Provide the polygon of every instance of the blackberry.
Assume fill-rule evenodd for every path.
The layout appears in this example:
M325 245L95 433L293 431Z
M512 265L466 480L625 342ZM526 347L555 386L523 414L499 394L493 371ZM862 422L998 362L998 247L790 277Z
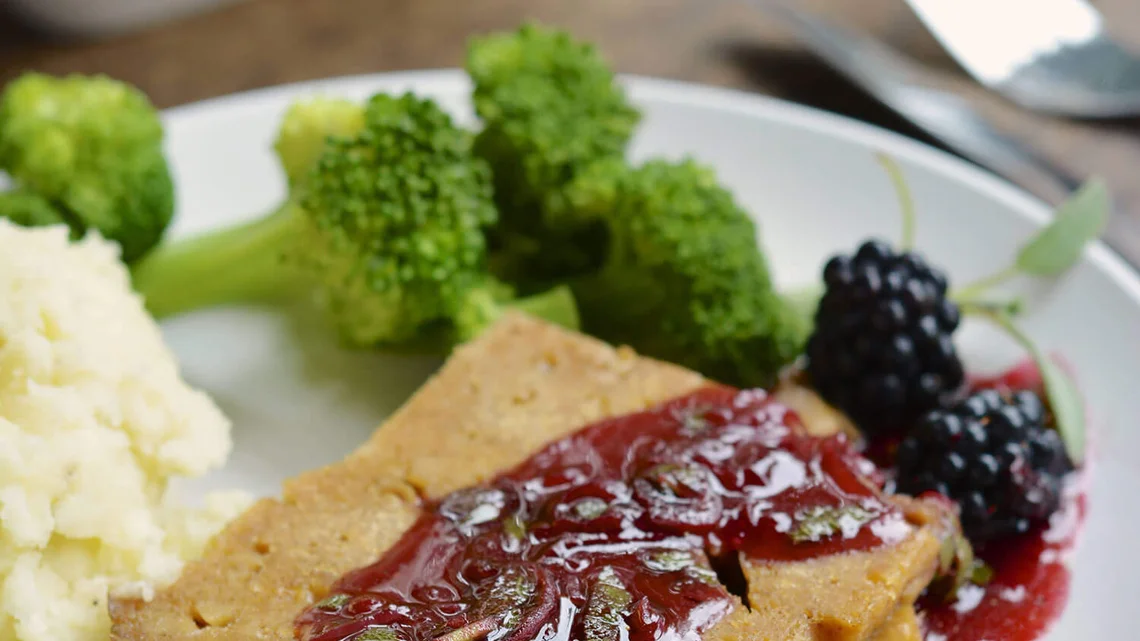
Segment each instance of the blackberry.
M928 411L945 403L959 390L964 381L963 367L951 337L961 321L958 307L947 296L948 283L944 273L928 265L916 252L896 252L886 243L875 239L863 243L853 256L837 255L826 264L823 275L826 288L815 317L815 329L807 345L807 372L815 389L829 402L845 412L871 437L886 429L907 427Z
M1057 432L1047 426L1047 416L1041 401L1034 392L1004 393L988 389L977 392L949 409L931 411L900 444L897 452L898 490L911 496L934 490L954 500L960 505L962 526L968 537L976 542L1025 532L1035 523L1047 519L1060 505L1064 476L1073 468Z

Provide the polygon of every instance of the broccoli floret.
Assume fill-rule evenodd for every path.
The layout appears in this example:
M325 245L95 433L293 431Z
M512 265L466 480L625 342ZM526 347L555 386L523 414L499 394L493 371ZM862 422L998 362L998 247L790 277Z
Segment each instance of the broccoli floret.
M592 270L601 262L599 232L596 225L565 226L549 219L548 211L563 207L566 185L586 168L599 160L622 157L641 115L630 104L607 63L593 46L576 40L564 32L528 23L515 32L495 34L471 40L465 68L474 82L473 103L484 127L476 138L475 151L490 164L494 176L495 196L502 218L492 236L496 272L515 283L545 282Z
M364 128L364 108L358 103L345 99L326 97L317 97L293 103L283 118L274 148L291 186L295 186L307 178L325 149L326 140L330 137L352 137Z
M353 344L399 343L414 339L425 327L452 317L460 310L465 297L486 279L484 230L496 221L488 169L471 158L469 134L454 126L447 115L431 103L408 96L397 99L382 94L369 101L364 132L356 137L331 140L306 185L301 207L309 219L308 242L311 248L301 255L321 278L321 292L344 336Z
M174 213L174 187L162 147L163 129L157 112L143 93L124 83L102 76L73 75L61 78L29 72L8 85L0 99L0 167L23 189L39 195L56 209L77 235L92 229L120 245L122 258L126 263L138 259L160 241Z
M770 384L778 371L799 353L807 330L798 313L775 291L766 261L760 249L755 222L718 183L713 171L691 160L676 162L655 160L633 169L618 161L600 164L583 174L568 191L570 205L561 215L603 221L609 233L606 263L597 273L578 279L573 286L586 330L612 342L628 344L645 354L685 365L725 383L750 386Z
M303 240L305 217L300 213L298 201L304 191L300 186L313 171L330 137L349 137L358 134L364 127L364 107L360 104L333 98L318 97L294 102L283 116L274 145L277 158L290 184L289 192L284 202L268 215L237 226L159 247L133 269L134 286L144 295L148 309L155 317L162 318L197 309L238 302L273 303L288 300L307 287L304 277L286 258L293 245Z
M534 300L513 301L508 287L492 279L487 270L485 231L497 221L488 166L471 153L471 135L457 126L435 103L407 94L397 97L380 94L356 110L320 101L300 104L289 111L276 147L284 167L290 170L293 185L286 205L268 217L233 229L160 248L136 267L134 281L153 313L162 317L216 304L256 300L297 292L313 292L346 342L357 347L389 346L444 350L479 333L508 306L517 305L553 321L576 327L576 309L568 291L555 291Z
M65 218L52 203L41 196L25 189L18 189L6 192L0 192L0 218L5 218L18 225L29 227L50 226L66 224Z

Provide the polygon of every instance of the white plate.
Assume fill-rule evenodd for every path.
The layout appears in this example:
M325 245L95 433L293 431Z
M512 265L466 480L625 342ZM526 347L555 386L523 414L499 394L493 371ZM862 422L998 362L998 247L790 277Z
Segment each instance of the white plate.
M828 254L851 248L870 233L894 238L899 227L896 197L872 153L882 149L902 162L920 211L918 245L934 263L944 265L958 283L988 273L1006 264L1017 245L1048 218L1043 206L1002 182L951 157L901 137L845 119L785 103L729 91L644 79L628 79L633 97L647 114L634 145L635 156L691 154L715 166L742 203L760 220L766 246L782 283L803 282L813 277ZM211 393L234 421L236 448L228 468L187 488L192 494L205 487L244 487L263 494L275 493L282 478L335 461L360 442L438 365L433 360L344 353L318 324L296 323L268 310L232 309L192 315L165 325L169 340L185 364L185 376ZM1074 581L1071 602L1049 639L1131 639L1135 596L1140 593L1140 502L1140 393L1131 388L1140 383L1140 279L1100 245L1063 281L1039 301L1027 327L1044 347L1062 352L1075 368L1091 406L1095 431L1091 509L1085 534L1073 561ZM281 113L294 97L319 93L362 98L374 92L412 89L437 99L469 121L468 84L460 72L445 71L348 78L264 90L175 109L167 114L169 148L179 189L179 213L173 232L179 236L252 217L273 207L286 191L270 148ZM973 368L994 368L1011 363L1020 353L991 333L969 326L960 338Z

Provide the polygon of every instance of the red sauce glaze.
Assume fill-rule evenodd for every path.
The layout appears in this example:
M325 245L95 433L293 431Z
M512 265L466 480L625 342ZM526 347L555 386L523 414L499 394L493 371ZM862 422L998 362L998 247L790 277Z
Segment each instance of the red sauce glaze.
M642 413L605 421L560 440L490 482L449 495L426 509L420 520L376 564L351 572L335 584L332 597L303 613L297 620L297 637L303 641L342 641L362 636L375 641L471 640L528 641L534 638L644 641L694 638L730 612L735 602L716 579L712 563L740 552L757 559L795 560L878 546L903 538L911 528L860 472L870 469L841 436L823 439L803 436L797 417L762 393L710 388ZM792 532L811 538L793 543ZM820 513L840 518L827 523Z
M920 609L926 613L927 641L1031 641L1040 637L1061 613L1068 598L1070 574L1064 562L1074 543L1086 511L1086 500L1079 487L1079 473L1072 476L1062 508L1054 514L1049 524L1018 537L980 548L975 551L994 571L993 579L984 587L968 586L960 590L957 602L949 605L929 600L920 603Z
M968 384L971 390L991 389L1013 390L1031 390L1040 394L1044 392L1042 379L1035 362L1031 359L1027 359L1008 370L996 376L978 376L970 377ZM1064 367L1064 361L1058 361L1058 364Z
M1075 544L1087 510L1087 501L1083 490L1084 470L1078 470L1068 478L1062 506L1049 522L1021 536L976 548L975 552L993 569L993 579L984 587L968 586L959 592L957 602L952 604L926 599L918 605L924 613L928 641L1031 641L1040 637L1060 615L1068 598L1070 573L1064 561ZM971 389L991 388L1043 392L1040 374L1032 361L1026 361L999 376L973 379Z

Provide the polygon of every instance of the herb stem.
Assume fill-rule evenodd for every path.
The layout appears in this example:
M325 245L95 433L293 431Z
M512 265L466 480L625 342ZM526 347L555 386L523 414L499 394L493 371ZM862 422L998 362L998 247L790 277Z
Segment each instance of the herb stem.
M433 641L477 641L485 637L498 628L498 615L492 615L471 623L453 631L438 637Z
M1022 310L1024 306L1024 301L1018 298L1009 301L965 300L957 301L961 310L964 315L982 315L999 314L1011 317L1017 316Z
M1065 445L1071 461L1077 466L1083 462L1085 445L1084 402L1075 385L1065 372L1039 349L1029 336L1015 324L1010 314L992 310L979 309L977 313L989 319L1001 328L1030 354L1037 366L1041 376L1047 401L1053 415L1056 428Z
M906 181L901 168L893 158L884 153L879 153L876 157L887 173L893 185L900 207L902 219L902 229L900 243L900 248L904 251L910 251L914 246L915 241L916 211L913 196Z
M1040 355L1036 346L1028 336L1019 328L1015 324L1009 314L993 308L980 307L972 308L978 314L986 317L997 325L1006 332L1020 345L1033 355L1035 358Z
M970 302L993 287L1004 283L1020 275L1021 271L1015 266L1010 266L998 272L981 278L965 285L951 293L951 298L960 304Z

